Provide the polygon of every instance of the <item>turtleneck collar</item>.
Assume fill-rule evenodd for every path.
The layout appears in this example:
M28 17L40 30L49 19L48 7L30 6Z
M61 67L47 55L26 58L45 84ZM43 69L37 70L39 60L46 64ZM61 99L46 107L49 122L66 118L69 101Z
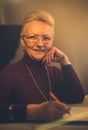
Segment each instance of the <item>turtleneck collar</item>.
M43 61L37 61L33 59L30 57L25 53L22 60L26 63L28 63L26 64L30 66L31 65L38 68L46 66L44 65L46 64L41 62Z

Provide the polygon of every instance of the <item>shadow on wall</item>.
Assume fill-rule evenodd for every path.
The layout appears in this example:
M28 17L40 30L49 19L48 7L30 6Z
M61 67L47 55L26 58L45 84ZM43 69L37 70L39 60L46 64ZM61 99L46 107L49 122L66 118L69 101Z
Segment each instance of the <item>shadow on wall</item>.
M21 29L21 25L0 25L0 71L6 64L10 64L9 63L12 58L14 58L16 49L18 48L19 44L19 37Z

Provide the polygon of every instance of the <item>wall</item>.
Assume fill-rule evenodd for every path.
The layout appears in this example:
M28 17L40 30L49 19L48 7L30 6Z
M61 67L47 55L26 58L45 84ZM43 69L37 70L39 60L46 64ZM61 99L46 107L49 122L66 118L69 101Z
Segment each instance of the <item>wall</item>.
M7 0L5 4L2 4L1 12L0 21L1 24L12 25L18 25L22 24L23 19L25 14L29 11L37 9L44 9L52 13L54 16L56 20L55 37L54 45L56 46L63 51L68 55L75 69L78 74L83 85L85 89L85 92L88 93L88 57L87 59L88 51L88 44L87 46L88 40L88 1L86 0L16 0L10 1L12 0ZM20 57L22 53L21 49L18 48L18 50L16 52L15 60L14 58L11 62L17 61Z

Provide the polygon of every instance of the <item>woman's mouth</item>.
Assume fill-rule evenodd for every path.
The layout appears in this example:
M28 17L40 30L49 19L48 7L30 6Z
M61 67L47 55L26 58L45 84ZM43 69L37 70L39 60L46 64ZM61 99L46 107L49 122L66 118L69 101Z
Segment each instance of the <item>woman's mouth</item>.
M38 49L34 49L32 50L40 53L42 53L43 51L43 53L47 51L45 50Z

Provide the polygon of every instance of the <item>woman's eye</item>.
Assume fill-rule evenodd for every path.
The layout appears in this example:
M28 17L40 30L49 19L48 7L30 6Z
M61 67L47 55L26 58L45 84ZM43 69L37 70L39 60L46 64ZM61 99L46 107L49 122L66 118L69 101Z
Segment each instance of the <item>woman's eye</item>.
M36 39L36 37L34 36L29 36L28 39Z
M48 37L43 37L44 40L52 40Z

